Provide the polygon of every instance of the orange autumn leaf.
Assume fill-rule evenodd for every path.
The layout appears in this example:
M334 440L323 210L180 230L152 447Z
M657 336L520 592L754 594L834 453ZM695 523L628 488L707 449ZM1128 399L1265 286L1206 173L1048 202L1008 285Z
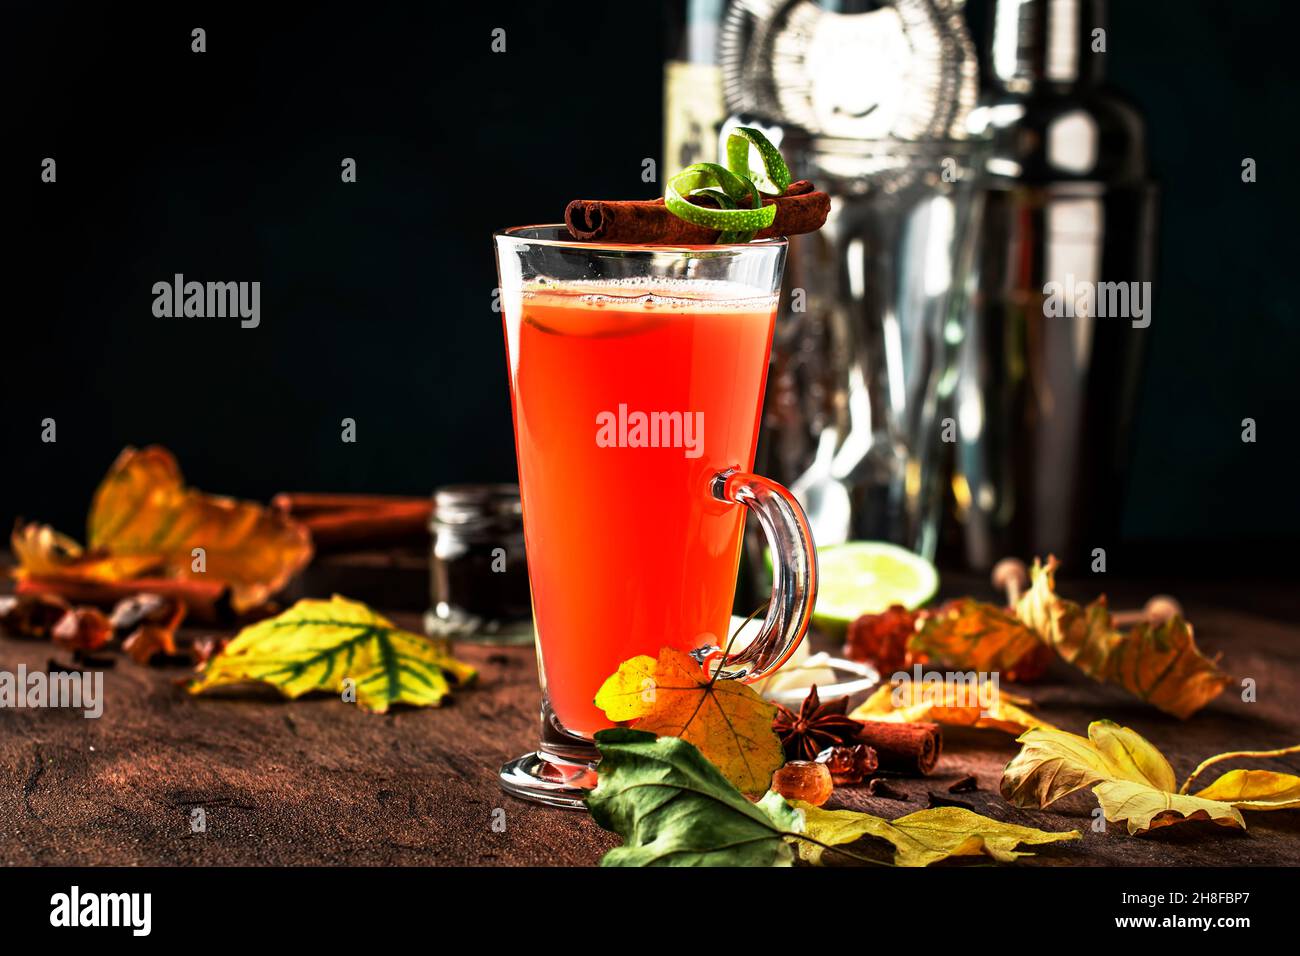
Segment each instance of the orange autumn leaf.
M158 555L129 555L87 554L79 543L49 526L36 523L29 523L15 528L11 536L11 547L19 565L17 573L20 578L47 578L73 575L84 580L109 582L133 578L159 569L163 563Z
M735 680L713 680L702 665L680 649L662 648L658 659L642 655L626 661L603 683L594 701L613 722L631 722L631 728L686 740L702 752L741 792L756 794L767 790L773 773L784 761L782 746L772 727L775 706L764 701L752 688Z
M20 561L19 577L119 581L158 571L169 578L197 578L220 581L230 586L233 606L238 612L261 605L309 561L313 552L308 531L284 515L254 503L210 495L185 487L176 459L166 450L157 446L139 450L128 448L122 452L95 493L88 522L88 550L56 532L27 529L15 533L14 550Z
M910 641L909 648L913 655L923 655L922 659L962 670L973 670L986 673L997 672L1014 681L1017 671L1024 668L1045 646L1039 636L1013 614L1001 608L969 598L954 602L925 617L920 628Z
M1126 633L1115 629L1104 597L1084 607L1059 597L1055 592L1054 572L1058 563L1051 557L1044 566L1035 560L1030 576L1030 587L1015 606L1017 617L1054 647L1063 658L1096 680L1117 685L1170 714L1186 719L1220 694L1231 679L1196 648L1191 625L1177 615L1157 624L1140 623Z

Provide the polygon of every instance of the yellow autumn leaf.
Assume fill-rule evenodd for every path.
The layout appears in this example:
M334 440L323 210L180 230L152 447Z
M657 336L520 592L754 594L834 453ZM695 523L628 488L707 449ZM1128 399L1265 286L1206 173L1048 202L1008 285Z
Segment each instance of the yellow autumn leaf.
M593 701L613 722L632 722L630 727L662 736L677 736L696 746L742 793L757 794L767 790L773 773L785 760L780 740L771 728L776 707L762 699L752 688L735 680L714 680L690 654L665 646L657 659L642 655L626 661L602 685Z
M947 678L942 682L906 681L893 685L883 685L849 715L854 719L862 721L919 722L928 721L951 725L1001 730L1013 734L1020 734L1033 727L1052 728L1050 724L1022 708L1033 704L1028 699L996 689L991 682L972 677L970 681Z
M1235 829L1247 829L1239 811L1227 803L1163 791L1147 785L1124 780L1109 780L1097 784L1093 789L1108 822L1125 822L1129 835L1140 835L1161 827L1183 822L1200 820Z
M1225 801L1240 809L1267 810L1295 808L1300 807L1300 776L1270 771L1238 770L1231 771L1197 793L1197 797ZM1280 757L1300 753L1300 744L1264 751L1233 751L1219 754L1202 761L1178 791L1185 794L1199 775L1214 764L1229 760L1268 758Z
M1300 808L1300 776L1270 771L1237 769L1229 772L1195 794L1198 798L1225 802L1239 809L1266 810Z
M610 720L617 723L625 723L648 715L655 707L658 683L657 675L658 661L653 657L642 655L623 662L615 673L603 683L594 700L595 705L603 710ZM690 686L694 681L686 680L683 686Z
M1109 780L1128 781L1163 791L1173 790L1174 775L1165 758L1147 741L1135 732L1107 721L1098 721L1090 725L1088 738L1055 729L1038 729L1020 736L1022 751L1006 768L1002 782L1002 795L1015 805L1042 808L1073 792Z
M30 523L14 529L11 536L11 547L18 564L16 575L19 579L59 578L74 574L78 579L100 582L118 581L144 575L161 567L162 559L155 555L135 555L87 554L78 542L47 525Z
M316 690L341 693L351 689L360 708L382 714L391 704L438 705L454 685L466 685L476 678L476 670L452 657L446 644L399 628L363 604L335 595L329 601L306 599L277 616L244 628L221 652L212 658L187 690L195 694L223 686L252 683L267 683L291 699Z
M1126 822L1129 834L1137 834L1187 820L1210 820L1221 825L1244 829L1246 825L1239 812L1229 804L1173 792L1177 780L1164 755L1137 732L1105 720L1090 723L1087 738L1057 730L1032 729L1019 738L1023 749L1005 768L1000 788L1003 797L1016 806L1041 809L1078 790L1091 787L1108 822Z
M889 821L864 813L845 810L824 810L803 802L795 802L803 817L801 834L828 846L843 846L869 835L886 840L895 847L894 863L899 866L920 867L953 857L985 855L999 862L1013 862L1019 857L1033 854L1015 850L1018 845L1038 845L1081 838L1079 831L1050 832L996 821L963 808L942 807L923 810ZM823 847L801 840L797 844L802 859L818 864L826 851Z
M1043 808L1072 793L1107 779L1113 771L1088 740L1066 731L1039 729L1024 733L1018 739L1023 749L1005 768L1001 784L1001 795L1016 806Z
M1135 731L1110 721L1095 721L1088 728L1089 742L1105 762L1109 771L1108 779L1121 779L1148 785L1157 789L1172 792L1177 782L1173 769L1162 753L1151 743Z
M1177 615L1158 624L1140 623L1126 634L1114 628L1104 597L1084 607L1056 595L1054 573L1058 563L1050 556L1045 565L1036 561L1030 573L1030 587L1015 605L1016 614L1027 626L1055 648L1063 658L1097 681L1115 684L1164 711L1184 719L1218 696L1231 679L1196 648L1191 625Z

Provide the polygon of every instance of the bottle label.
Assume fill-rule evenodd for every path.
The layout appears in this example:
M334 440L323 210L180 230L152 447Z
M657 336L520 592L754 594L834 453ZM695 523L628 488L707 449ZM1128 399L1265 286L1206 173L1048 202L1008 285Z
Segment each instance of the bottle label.
M715 65L674 61L665 63L664 165L669 176L690 165L699 162L717 162L719 158L719 131L725 116L721 69Z

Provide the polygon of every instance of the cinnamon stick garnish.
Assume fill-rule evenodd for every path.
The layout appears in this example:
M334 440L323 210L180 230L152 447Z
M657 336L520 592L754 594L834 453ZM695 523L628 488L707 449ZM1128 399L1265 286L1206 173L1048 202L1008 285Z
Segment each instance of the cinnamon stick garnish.
M565 222L571 235L577 240L633 244L702 245L716 242L719 232L686 222L668 210L662 198L641 201L575 200L569 203L565 213ZM777 211L774 225L757 233L755 239L761 239L815 232L825 223L829 210L829 195L814 189L812 182L801 180L791 184L779 197L764 197L763 205L776 205ZM707 207L715 207L717 203L708 197L690 197L690 202Z
M911 723L876 721L865 721L857 740L874 748L879 756L879 769L905 773L927 775L933 770L942 751L942 738L939 725L934 723Z

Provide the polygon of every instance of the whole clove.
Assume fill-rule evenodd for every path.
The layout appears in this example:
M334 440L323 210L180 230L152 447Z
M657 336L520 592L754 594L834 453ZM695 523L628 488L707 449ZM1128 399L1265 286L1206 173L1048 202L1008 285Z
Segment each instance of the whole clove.
M890 785L885 779L877 777L869 781L867 789L868 796L901 801L907 801L911 797L905 792L897 789Z
M975 775L971 774L963 777L951 784L947 789L949 793L959 793L979 791L978 781Z
M928 808L949 807L953 807L965 809L973 811L975 807L970 803L933 792L928 792Z

